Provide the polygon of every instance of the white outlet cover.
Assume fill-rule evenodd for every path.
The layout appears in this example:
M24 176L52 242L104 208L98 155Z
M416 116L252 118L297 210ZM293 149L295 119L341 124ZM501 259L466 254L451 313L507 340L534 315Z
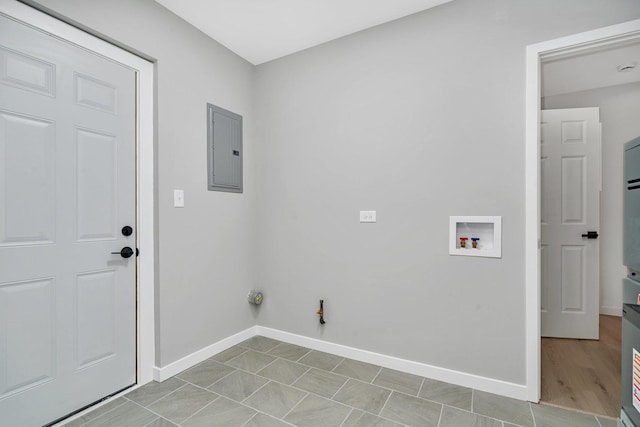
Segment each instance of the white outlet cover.
M360 222L363 223L375 223L376 221L376 211L360 211Z

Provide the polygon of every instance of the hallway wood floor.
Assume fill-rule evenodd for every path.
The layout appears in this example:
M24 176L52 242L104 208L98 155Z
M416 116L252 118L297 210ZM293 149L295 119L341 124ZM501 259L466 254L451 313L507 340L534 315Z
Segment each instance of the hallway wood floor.
M600 315L600 341L547 338L542 338L542 361L541 402L555 406L582 411L591 414L618 417L620 412L621 340L621 317Z

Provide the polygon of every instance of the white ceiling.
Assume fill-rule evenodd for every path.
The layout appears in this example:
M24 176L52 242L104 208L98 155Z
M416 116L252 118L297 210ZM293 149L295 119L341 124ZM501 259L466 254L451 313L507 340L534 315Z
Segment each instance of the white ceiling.
M542 64L542 96L550 96L624 84L640 81L640 43L635 43L604 50L597 51L577 56L547 62ZM635 63L637 68L627 72L618 72L616 66Z
M453 0L155 0L243 58L256 65L374 26L434 7Z

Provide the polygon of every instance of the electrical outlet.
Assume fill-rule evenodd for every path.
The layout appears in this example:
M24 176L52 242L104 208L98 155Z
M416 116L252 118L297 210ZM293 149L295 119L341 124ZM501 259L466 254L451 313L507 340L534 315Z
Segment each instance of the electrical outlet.
M360 211L360 222L363 223L375 223L376 221L376 211Z

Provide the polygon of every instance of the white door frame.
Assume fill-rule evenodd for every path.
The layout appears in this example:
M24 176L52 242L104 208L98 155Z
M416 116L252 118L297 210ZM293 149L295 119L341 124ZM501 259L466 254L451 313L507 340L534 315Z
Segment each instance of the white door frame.
M0 0L0 12L45 31L57 37L68 41L137 70L137 153L136 212L138 245L141 255L138 259L137 274L137 383L140 385L153 380L153 369L155 361L154 266L155 261L154 240L154 130L153 122L154 67L152 63L34 9L14 0Z
M537 403L540 398L541 372L540 305L540 260L539 253L540 231L540 174L539 165L540 149L539 144L541 81L541 63L552 58L575 55L580 52L640 38L640 19L527 46L526 55L525 142L525 300L526 368L527 400Z

